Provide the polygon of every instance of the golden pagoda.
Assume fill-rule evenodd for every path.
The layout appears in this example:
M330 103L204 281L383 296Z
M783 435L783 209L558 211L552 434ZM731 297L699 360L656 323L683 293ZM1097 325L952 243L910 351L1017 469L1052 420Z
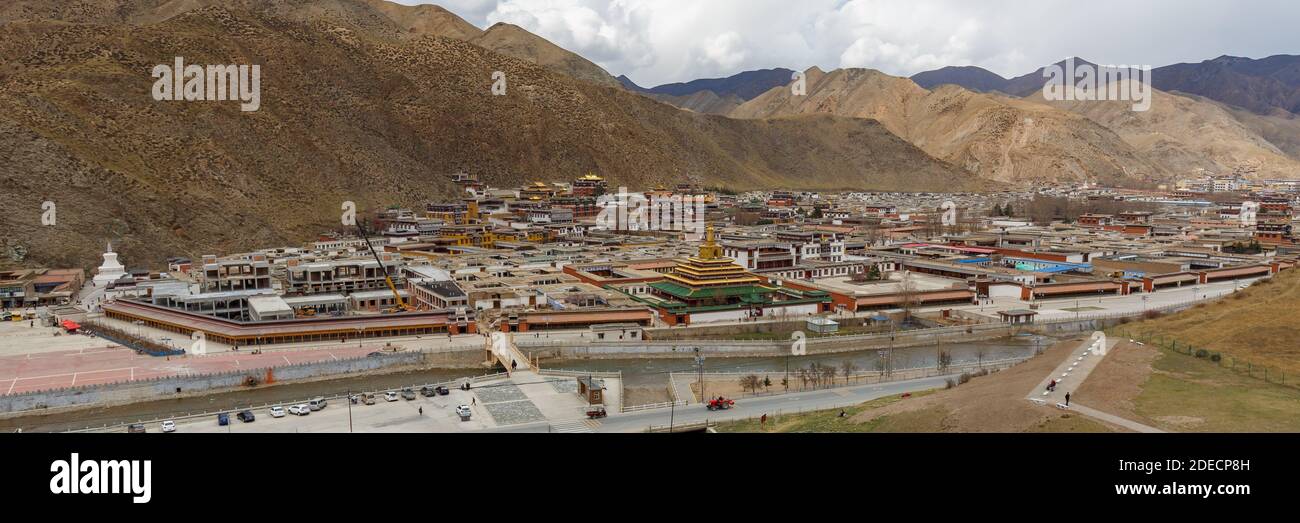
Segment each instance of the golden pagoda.
M630 296L656 308L664 320L670 324L690 323L693 314L727 315L738 317L750 317L763 316L765 310L801 307L804 312L824 312L829 309L831 299L825 291L802 291L766 285L764 279L747 271L728 257L723 256L722 246L718 245L713 227L708 226L703 244L699 248L698 255L679 262L671 273L666 274L663 280L649 283L649 296Z
M722 256L722 246L717 244L713 227L708 226L704 242L699 248L698 256L693 256L676 266L673 272L666 275L666 280L691 288L703 288L730 285L761 285L763 279L749 273L742 267L734 263L733 259Z

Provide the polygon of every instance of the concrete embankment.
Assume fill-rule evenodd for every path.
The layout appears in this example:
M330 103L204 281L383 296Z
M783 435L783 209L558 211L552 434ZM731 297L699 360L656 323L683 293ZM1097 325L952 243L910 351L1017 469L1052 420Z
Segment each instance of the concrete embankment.
M540 340L520 338L515 341L520 350L533 357L544 359L617 359L640 358L692 358L698 353L710 357L766 357L790 354L793 340L762 340L684 339L602 342L580 339L556 340ZM997 323L907 330L890 333L818 337L810 337L805 340L807 354L827 354L895 348L925 346L937 344L992 340L1020 334L1061 335L1099 330L1119 321L1117 317L1016 325Z
M379 354L360 358L330 360L266 368L260 368L221 373L177 375L152 379L90 385L0 396L0 418L30 415L35 412L59 412L83 409L112 407L146 401L204 396L218 393L273 388L289 384L335 380L345 376L354 377L409 372L435 368L445 369L468 368L481 370L482 355L480 350L460 350L456 351L425 352L411 351Z

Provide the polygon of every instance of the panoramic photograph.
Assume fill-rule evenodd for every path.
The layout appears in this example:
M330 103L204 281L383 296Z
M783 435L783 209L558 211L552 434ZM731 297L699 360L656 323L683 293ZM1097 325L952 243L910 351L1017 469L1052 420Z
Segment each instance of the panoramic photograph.
M239 459L276 460L301 452L313 463L282 472L291 483L389 475L411 445L491 448L488 453L412 455L406 467L485 469L552 457L623 472L580 471L570 487L646 473L665 455L714 455L686 433L717 442L716 465L800 460L793 446L816 449L885 474L944 446L954 453L995 452L1014 475L1047 474L1067 492L1115 498L1261 501L1272 473L1294 477L1300 408L1300 93L1300 3L1267 0L1122 2L807 0L2 0L0 15L0 447L9 450L26 503L71 501L120 507L206 501L218 494L175 486L242 480ZM206 455L233 466L196 480L184 465ZM331 461L335 449L359 444L375 462Z

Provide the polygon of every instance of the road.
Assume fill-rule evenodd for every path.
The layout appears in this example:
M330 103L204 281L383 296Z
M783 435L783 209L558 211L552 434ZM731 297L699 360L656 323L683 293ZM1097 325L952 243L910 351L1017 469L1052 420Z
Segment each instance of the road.
M612 415L600 421L594 432L608 433L627 432L644 432L651 426L661 426L744 419L769 414L830 409L854 405L883 397L944 387L947 379L954 376L933 377L879 384L875 384L738 399L734 408L724 411L710 411L701 403L673 409L668 408ZM511 426L484 430L484 432L527 433L552 432L554 422Z
M743 419L768 414L830 409L858 404L886 396L945 387L946 376L737 399L735 407L725 411L710 411L700 404L627 413L613 413L601 420L587 420L576 413L571 417L551 416L545 421L496 427L480 402L473 404L470 392L452 389L448 397L419 397L411 401L380 402L371 406L349 406L346 400L333 401L327 409L302 417L290 415L279 419L270 418L265 409L256 409L257 422L246 424L235 421L232 413L230 426L219 426L212 416L179 420L177 432L240 433L290 432L398 432L421 433L462 432L530 433L567 432L645 432L648 427ZM472 405L473 419L467 422L459 420L453 411L455 405ZM150 433L159 430L157 423L150 423L147 428Z

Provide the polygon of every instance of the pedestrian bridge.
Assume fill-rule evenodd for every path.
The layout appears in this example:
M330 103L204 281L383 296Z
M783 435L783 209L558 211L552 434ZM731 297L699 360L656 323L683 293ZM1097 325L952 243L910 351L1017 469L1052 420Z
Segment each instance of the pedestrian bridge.
M505 368L509 376L518 371L535 371L535 364L514 344L514 333L492 332L487 342L486 349L489 354L486 364L499 363Z

